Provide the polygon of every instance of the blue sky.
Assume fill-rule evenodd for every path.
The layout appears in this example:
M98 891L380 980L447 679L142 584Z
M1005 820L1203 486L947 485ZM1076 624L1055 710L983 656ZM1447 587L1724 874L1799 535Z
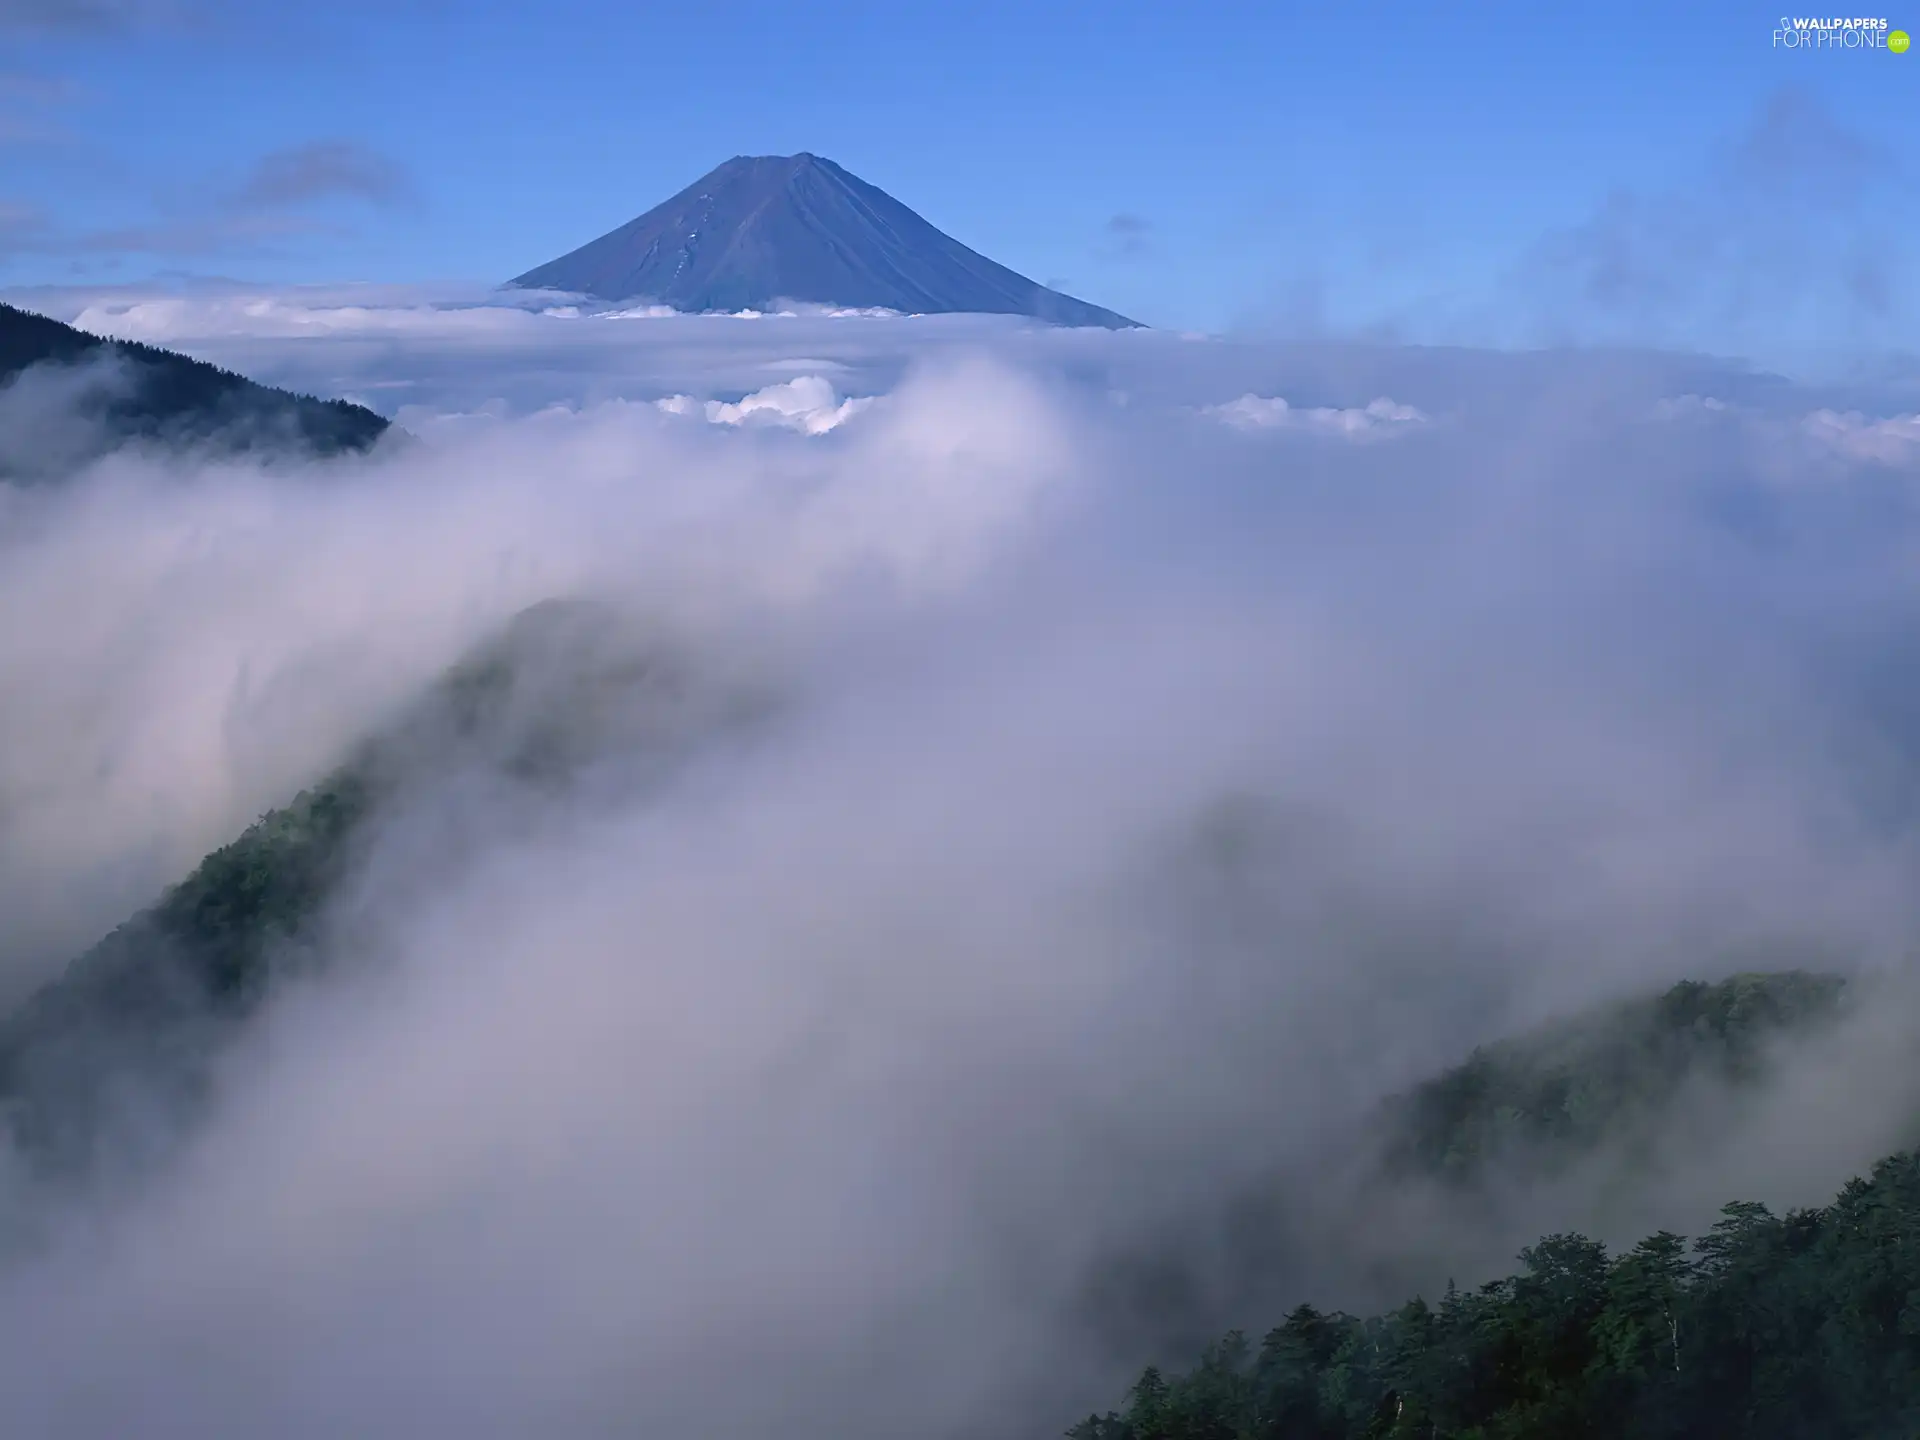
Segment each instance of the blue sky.
M96 284L192 273L267 282L503 280L637 215L731 154L812 150L836 159L994 259L1155 324L1195 328L1357 326L1428 339L1509 339L1554 332L1736 348L1920 348L1902 290L1914 189L1896 140L1920 132L1920 54L1785 54L1770 42L1778 4L1665 6L1160 4L619 4L596 0L235 5L205 0L0 0L0 285ZM1672 301L1709 283L1687 271L1712 256L1713 284L1739 270L1738 296L1697 315ZM1797 296L1791 323L1765 298L1809 273L1852 277Z

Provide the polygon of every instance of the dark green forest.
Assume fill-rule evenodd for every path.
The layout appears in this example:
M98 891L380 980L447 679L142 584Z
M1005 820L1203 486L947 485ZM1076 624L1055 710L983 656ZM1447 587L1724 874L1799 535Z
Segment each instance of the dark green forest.
M150 1147L163 1144L181 1107L202 1097L223 1042L261 1001L273 973L298 963L302 933L347 869L350 838L368 810L368 780L351 766L256 823L233 842L210 855L155 905L121 925L0 1023L0 1114L16 1147L51 1174L71 1174L91 1168L110 1135L115 1155L134 1160L144 1134Z
M365 450L389 428L389 421L367 408L341 400L324 400L265 386L207 363L141 343L102 339L45 316L0 303L0 385L10 384L35 365L76 366L102 361L118 361L119 371L84 389L77 401L81 417L95 425L109 444L135 439L197 444L228 451L289 449L318 456ZM37 455L8 457L8 478L32 478ZM70 464L74 456L63 450L47 459Z
M1388 1175L1425 1175L1465 1186L1494 1174L1504 1177L1555 1174L1603 1144L1651 1139L1683 1086L1705 1078L1737 1087L1764 1078L1772 1055L1771 1043L1786 1034L1812 1032L1842 1015L1846 982L1838 975L1791 971L1738 974L1718 983L1683 981L1660 995L1634 999L1477 1049L1464 1062L1388 1103L1379 1118Z
M174 1122L203 1097L224 1044L280 980L302 972L315 955L313 926L358 857L356 838L406 775L431 762L449 764L476 742L507 736L504 763L526 772L555 751L552 711L510 717L525 686L529 629L549 640L548 607L520 618L504 637L453 668L414 709L365 743L336 771L205 858L187 877L78 958L0 1023L0 1115L19 1150L51 1174L83 1173L105 1153L121 1156L143 1133L156 1149L178 1128Z
M1759 1204L1729 1204L1719 1224L1695 1242L1660 1233L1617 1256L1582 1235L1550 1235L1521 1254L1518 1274L1366 1319L1299 1305L1257 1343L1237 1331L1216 1342L1184 1374L1147 1369L1117 1411L1074 1426L1073 1440L1330 1440L1336 1437L1885 1437L1920 1435L1920 1154L1888 1158L1825 1208L1776 1216ZM48 1177L75 1177L158 1159L208 1092L223 1049L285 976L298 976L321 950L315 926L352 871L396 786L465 755L536 789L589 763L633 717L678 714L684 677L657 656L613 644L590 609L538 606L448 672L424 699L356 749L339 770L247 829L0 1022L0 1115L18 1151ZM1851 987L1838 976L1791 970L1688 982L1487 1046L1378 1110L1363 1141L1383 1157L1380 1175L1467 1186L1553 1171L1625 1136L1654 1131L1685 1085L1701 1077L1737 1086L1764 1080L1776 1040L1817 1030L1846 1012ZM647 732L669 747L680 721Z
M1090 1417L1067 1433L1075 1440L1539 1440L1587 1437L1687 1437L1691 1440L1888 1440L1920 1434L1920 1153L1885 1158L1825 1207L1776 1215L1756 1202L1728 1204L1709 1233L1693 1241L1659 1232L1618 1256L1577 1233L1548 1236L1520 1254L1520 1272L1467 1292L1450 1287L1435 1303L1417 1297L1389 1314L1363 1319L1299 1305L1256 1344L1240 1331L1216 1341L1184 1374L1145 1370L1118 1412Z
M0 1125L44 1176L86 1175L101 1163L136 1164L165 1150L205 1094L227 1042L282 982L312 971L323 949L317 929L322 913L362 857L367 837L400 791L468 766L534 793L562 782L605 750L612 733L669 755L685 733L704 728L679 666L667 654L627 643L608 615L590 604L547 601L522 613L442 675L425 695L357 746L336 770L211 854L151 906L119 925L0 1021ZM763 707L752 695L725 701L715 718L726 728L752 721Z
M1521 1253L1519 1272L1481 1287L1414 1299L1387 1314L1366 1319L1300 1304L1257 1342L1238 1330L1209 1345L1184 1374L1146 1369L1117 1412L1091 1416L1068 1432L1073 1440L1551 1440L1568 1437L1735 1437L1770 1440L1920 1436L1920 1152L1885 1158L1824 1208L1776 1215L1760 1203L1732 1202L1709 1233L1693 1241L1661 1232L1617 1256L1581 1234L1552 1234ZM1588 1013L1476 1050L1465 1062L1387 1103L1377 1116L1385 1182L1431 1180L1466 1188L1558 1172L1600 1147L1652 1133L1685 1084L1702 1077L1736 1086L1764 1080L1778 1039L1814 1032L1846 1013L1848 984L1836 975L1791 971L1679 983L1663 993Z

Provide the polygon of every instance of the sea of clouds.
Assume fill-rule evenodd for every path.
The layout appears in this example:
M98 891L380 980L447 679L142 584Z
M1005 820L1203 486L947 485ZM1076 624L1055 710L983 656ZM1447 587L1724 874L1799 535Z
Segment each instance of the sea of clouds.
M1568 1196L1517 1209L1510 1232L1364 1234L1310 1168L1382 1098L1522 1024L1786 951L1900 980L1916 934L1920 394L1797 383L1705 357L1619 351L1513 353L1055 330L982 317L601 315L551 296L230 290L36 294L47 313L394 414L401 429L367 456L301 466L124 449L59 482L0 491L0 976L16 997L413 704L448 668L541 600L589 599L681 663L695 718L761 696L755 724L615 732L603 756L538 795L436 779L388 817L340 901L353 964L283 995L223 1066L217 1104L165 1171L127 1192L76 1198L0 1277L0 1389L24 1433L186 1435L1043 1434L1108 1403L1160 1339L1087 1298L1110 1258L1149 1249L1169 1259L1194 1325L1268 1324L1295 1300L1379 1304L1400 1284L1496 1271L1536 1227L1698 1228L1733 1190L1778 1204L1814 1202L1897 1138L1912 1111L1904 1010L1790 1070L1780 1102L1609 1210ZM1256 1284L1219 1218L1236 1198L1282 1186L1291 1209ZM620 778L647 744L646 784Z

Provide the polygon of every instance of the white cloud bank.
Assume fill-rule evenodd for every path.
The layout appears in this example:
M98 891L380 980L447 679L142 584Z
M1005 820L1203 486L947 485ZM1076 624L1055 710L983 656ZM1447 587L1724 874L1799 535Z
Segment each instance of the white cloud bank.
M1262 397L1250 393L1223 404L1208 407L1205 412L1240 430L1298 430L1358 440L1377 438L1427 423L1428 417L1416 408L1381 396L1362 407L1295 407L1281 397Z
M1920 462L1920 413L1871 414L1859 409L1839 409L1829 406L1771 414L1757 407L1729 403L1718 398L1689 394L1660 400L1651 410L1652 417L1658 421L1729 425L1767 439L1773 446L1787 446L1806 454L1831 457L1846 462L1901 468Z
M1873 418L1854 411L1842 413L1823 408L1808 416L1804 423L1805 430L1812 437L1851 458L1878 461L1889 464L1905 464L1920 460L1920 413Z
M737 402L699 401L688 395L672 395L655 402L665 412L678 415L703 414L710 423L726 425L773 424L815 435L833 430L871 403L871 397L839 397L830 381L819 375L806 375L750 393Z

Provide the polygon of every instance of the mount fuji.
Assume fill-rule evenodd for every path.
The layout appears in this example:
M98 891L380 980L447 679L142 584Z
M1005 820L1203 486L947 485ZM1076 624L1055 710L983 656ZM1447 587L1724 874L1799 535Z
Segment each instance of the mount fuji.
M1021 315L1066 326L1131 328L1137 321L1043 286L963 246L891 196L823 157L802 153L791 156L735 157L644 215L509 282L512 286L561 290L608 301L663 304L686 312L764 310L786 301L846 308L880 308L916 314L965 312Z

